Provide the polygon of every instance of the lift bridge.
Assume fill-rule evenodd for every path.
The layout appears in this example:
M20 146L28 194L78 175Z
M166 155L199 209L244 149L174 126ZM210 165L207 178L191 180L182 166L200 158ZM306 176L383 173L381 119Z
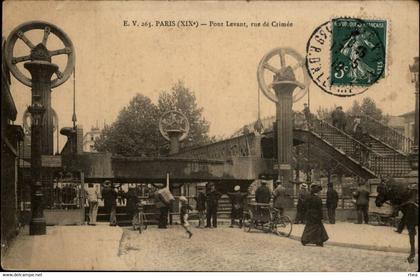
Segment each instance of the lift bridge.
M205 145L181 149L167 157L151 158L114 156L110 154L80 152L76 155L70 151L71 139L65 146L62 153L63 165L67 170L84 172L85 180L98 182L109 179L119 182L164 182L168 173L173 182L196 182L211 181L240 182L249 183L258 178L259 173L276 175L278 166L276 162L276 135L273 128L268 127L260 134L252 131L246 134L240 133L231 138ZM327 122L313 117L309 126L302 115L295 113L293 124L293 169L297 169L299 160L304 159L323 160L327 164L337 164L350 174L365 179L402 176L406 175L411 169L409 159L409 151L412 141L393 129L369 117L362 117L362 123L370 127L370 142L369 146L355 139L348 133L333 126Z

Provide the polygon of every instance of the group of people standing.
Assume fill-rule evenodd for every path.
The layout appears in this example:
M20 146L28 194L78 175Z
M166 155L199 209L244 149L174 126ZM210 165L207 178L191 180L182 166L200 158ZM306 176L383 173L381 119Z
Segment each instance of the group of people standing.
M96 224L99 200L103 199L104 203L105 212L110 214L110 226L116 226L117 223L116 218L116 212L117 200L118 194L113 188L110 181L105 181L104 185L102 190L98 187L91 183L88 184L88 186L85 190L86 199L87 199L89 207L89 218L88 225L96 226Z

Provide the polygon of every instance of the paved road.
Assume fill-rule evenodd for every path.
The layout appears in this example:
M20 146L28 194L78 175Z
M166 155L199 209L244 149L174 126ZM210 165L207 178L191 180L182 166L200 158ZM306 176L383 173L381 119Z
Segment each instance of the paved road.
M232 229L224 226L214 229L193 229L194 234L192 238L188 239L186 234L180 226L171 226L170 229L163 230L154 228L147 229L143 234L125 229L120 245L120 255L131 270L196 271L412 271L417 271L417 258L415 264L408 264L406 260L407 254L373 251L331 246L320 247L310 246L304 247L297 241L257 231L248 233L236 228Z

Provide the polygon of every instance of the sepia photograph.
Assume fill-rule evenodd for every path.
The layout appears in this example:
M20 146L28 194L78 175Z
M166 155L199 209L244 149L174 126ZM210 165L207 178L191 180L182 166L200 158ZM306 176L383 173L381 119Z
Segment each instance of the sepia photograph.
M407 276L417 276L418 265L418 167L419 117L419 1L361 1L9 1L2 2L1 173L1 258L2 276L25 276L21 272L32 272L37 277L48 271L119 272L345 272L381 273L400 272Z

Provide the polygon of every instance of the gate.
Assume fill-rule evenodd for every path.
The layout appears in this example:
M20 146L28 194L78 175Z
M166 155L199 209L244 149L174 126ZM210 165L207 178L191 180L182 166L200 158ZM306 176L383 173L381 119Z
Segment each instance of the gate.
M53 177L46 180L44 179L43 185L44 201L44 214L47 225L79 225L84 224L85 220L84 207L85 202L84 183L84 177L83 172L65 172L61 171L53 173Z

